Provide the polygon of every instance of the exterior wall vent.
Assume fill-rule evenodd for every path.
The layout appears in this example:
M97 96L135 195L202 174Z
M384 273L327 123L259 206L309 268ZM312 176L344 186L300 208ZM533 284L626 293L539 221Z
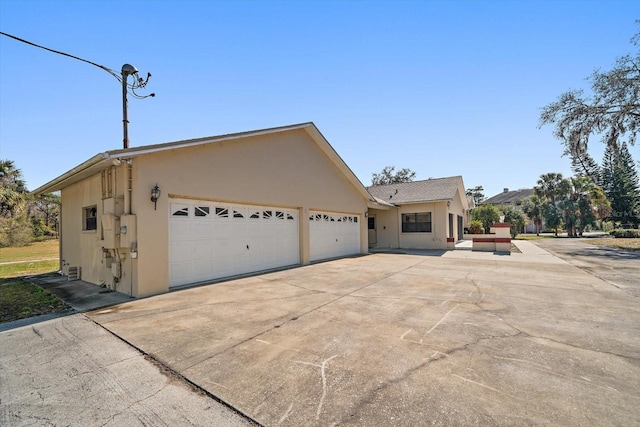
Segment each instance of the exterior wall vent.
M69 266L68 269L68 281L80 280L81 276L81 267L77 266Z

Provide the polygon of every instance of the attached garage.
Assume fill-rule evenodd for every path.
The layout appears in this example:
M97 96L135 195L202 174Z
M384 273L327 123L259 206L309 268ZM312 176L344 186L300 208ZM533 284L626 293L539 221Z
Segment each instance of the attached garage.
M81 279L138 297L162 293L182 286L283 267L308 264L315 261L368 252L366 224L362 221L373 198L312 122L294 125L114 150L98 154L36 190L36 194L61 190L61 267L63 274L70 275L70 271L81 271Z
M243 205L191 200L174 199L170 204L169 219L169 286L172 287L258 271L299 264L298 210L284 209L275 207Z
M358 215L315 211L311 211L309 217L310 245L310 260L315 261L333 258L360 253L360 220Z

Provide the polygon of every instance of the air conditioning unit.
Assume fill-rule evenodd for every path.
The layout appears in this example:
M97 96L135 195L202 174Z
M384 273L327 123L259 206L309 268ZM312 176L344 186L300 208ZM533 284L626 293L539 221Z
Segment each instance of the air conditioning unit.
M68 281L80 280L81 276L81 267L79 266L69 266L68 269Z

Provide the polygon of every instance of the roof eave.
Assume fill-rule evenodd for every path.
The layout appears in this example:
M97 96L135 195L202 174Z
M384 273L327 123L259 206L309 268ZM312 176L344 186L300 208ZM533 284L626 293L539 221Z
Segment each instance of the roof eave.
M63 189L67 186L107 168L110 163L110 160L114 158L106 152L96 155L77 166L36 189L31 192L31 194L36 195L45 194Z
M397 205L408 205L429 203L448 202L453 201L453 198L447 198L445 199L439 199L427 200L409 201L397 202L399 201L393 202Z
M342 158L338 154L333 147L315 125L312 121L304 126L305 130L317 144L321 140L324 144L318 144L321 149L331 160L338 168L347 179L367 201L371 199L371 195L366 188L353 172Z

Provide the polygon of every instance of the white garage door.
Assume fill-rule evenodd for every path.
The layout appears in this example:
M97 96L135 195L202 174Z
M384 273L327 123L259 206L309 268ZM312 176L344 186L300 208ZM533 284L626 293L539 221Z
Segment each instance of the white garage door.
M222 203L175 199L170 203L169 234L169 261L170 287L193 283L240 274L299 264L298 210L259 206L235 205Z
M360 253L360 225L358 216L334 213L311 211L309 219L310 229L310 260L313 261L338 257L348 255Z

